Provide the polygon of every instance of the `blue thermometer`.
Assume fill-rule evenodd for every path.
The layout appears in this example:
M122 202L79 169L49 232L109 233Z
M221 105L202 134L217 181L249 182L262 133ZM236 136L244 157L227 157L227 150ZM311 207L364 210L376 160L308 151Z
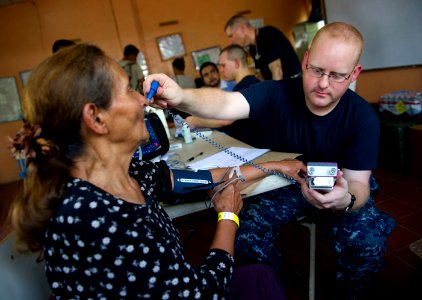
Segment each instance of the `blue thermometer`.
M154 97L157 92L159 85L158 81L154 81L156 80L152 81L150 88L150 90L147 95L146 100L147 98L148 102Z

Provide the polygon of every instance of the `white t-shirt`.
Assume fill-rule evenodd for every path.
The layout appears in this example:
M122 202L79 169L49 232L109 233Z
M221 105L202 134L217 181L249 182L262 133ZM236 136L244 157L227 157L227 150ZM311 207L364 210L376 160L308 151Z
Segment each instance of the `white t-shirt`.
M173 78L180 87L185 88L196 88L196 85L194 80L188 76L186 75L177 75L173 77Z

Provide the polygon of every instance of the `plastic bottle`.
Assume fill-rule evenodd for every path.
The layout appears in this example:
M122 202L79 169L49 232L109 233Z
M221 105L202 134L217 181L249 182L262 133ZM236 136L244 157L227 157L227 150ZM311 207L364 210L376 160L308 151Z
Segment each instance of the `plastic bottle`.
M191 134L190 129L187 124L184 124L183 127L183 135L185 143L190 144L188 143L192 143L192 138Z

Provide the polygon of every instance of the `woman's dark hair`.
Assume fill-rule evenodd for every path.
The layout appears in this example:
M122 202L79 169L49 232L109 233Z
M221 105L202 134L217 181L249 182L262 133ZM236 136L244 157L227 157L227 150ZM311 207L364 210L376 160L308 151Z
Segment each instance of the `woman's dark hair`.
M57 207L61 204L66 182L70 177L70 169L75 159L84 149L84 143L81 137L81 119L83 108L86 103L92 103L101 108L107 109L110 105L114 84L113 73L110 69L112 60L100 49L94 45L84 44L80 44L64 48L48 58L32 71L25 88L23 103L24 116L27 123L25 127L28 133L33 129L36 134L31 133L27 134L27 143L19 148L26 151L28 170L27 176L24 180L24 191L17 199L12 207L11 214L12 223L16 233L17 249L23 252L33 252L42 250L45 227Z
M63 48L70 46L75 45L75 42L71 40L63 39L59 39L54 42L52 46L52 53L54 53Z

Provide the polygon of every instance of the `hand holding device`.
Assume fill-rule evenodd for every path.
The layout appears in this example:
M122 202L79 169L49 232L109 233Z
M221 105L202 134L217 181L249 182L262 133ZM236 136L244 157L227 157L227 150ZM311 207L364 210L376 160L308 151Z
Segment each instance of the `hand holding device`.
M149 91L146 98L149 103L151 99L156 95L159 85L158 81L155 81L155 80L151 82L150 90Z
M143 84L144 91L148 91L146 99L150 100L154 96L154 101L153 106L158 108L165 109L169 107L176 107L183 101L184 97L184 93L182 88L173 80L165 74L152 74L147 76ZM154 92L150 91L154 89L156 90Z
M307 166L308 168L306 181L301 184L302 194L307 201L318 209L342 210L346 204L345 199L348 189L348 182L343 176L343 172L337 168L337 163L320 163L310 162Z
M307 180L309 188L324 192L332 190L335 184L336 179L338 170L337 163L331 162L307 162Z

